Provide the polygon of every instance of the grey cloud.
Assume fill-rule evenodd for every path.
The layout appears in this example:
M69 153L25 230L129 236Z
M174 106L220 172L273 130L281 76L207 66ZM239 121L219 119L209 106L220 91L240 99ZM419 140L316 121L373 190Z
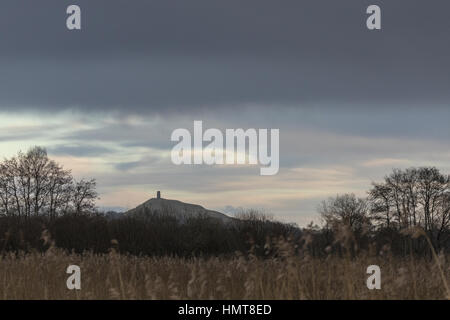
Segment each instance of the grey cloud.
M126 172L134 169L145 168L153 167L157 165L161 165L163 166L167 164L165 163L161 163L163 162L160 157L149 155L148 155L138 160L140 161L134 161L122 162L113 164L116 169L120 171L124 171Z
M26 140L34 138L36 138L36 135L31 133L27 133L11 134L1 134L0 132L0 142L11 141Z
M49 136L52 132L56 130L61 129L62 126L58 125L17 125L13 126L8 126L5 128L0 128L0 142L7 141L15 141L32 139L39 138L44 138Z
M172 189L187 190L200 193L209 193L220 192L230 190L230 186L225 183L227 182L235 183L240 182L245 183L246 179L251 178L259 177L259 168L255 166L250 167L238 168L231 166L219 168L215 166L200 165L198 166L190 166L186 165L176 166L169 161L154 163L156 162L143 159L137 163L130 163L125 175L122 170L112 174L96 174L100 185L106 186L125 187L131 185L144 185L153 184L158 185L163 189ZM119 164L116 164L115 169Z
M133 161L131 162L127 162L119 163L115 165L116 169L120 171L127 171L127 170L136 168L142 165L143 164L139 161Z
M280 128L280 163L282 168L322 165L345 165L350 161L364 162L370 159L382 157L399 158L416 158L425 159L432 154L445 152L449 145L450 130L447 124L450 111L441 108L430 113L420 109L367 111L346 109L344 106L341 110L326 108L318 108L314 110L289 110L285 112L275 109L267 110L263 113L258 113L258 107L238 113L222 111L212 114L204 114L199 119L203 119L204 131L208 128L218 128L222 130L229 128ZM177 128L193 129L193 120L197 119L196 115L191 117L178 117L155 121L150 118L141 118L142 123L136 125L124 124L104 124L95 129L75 131L67 135L59 136L60 139L76 144L102 143L113 144L125 152L130 153L139 152L143 159L135 163L119 165L117 168L121 170L146 166L150 162L144 157L158 151L167 152L177 143L170 141L171 132Z
M154 125L150 123L143 125L113 124L106 124L95 128L76 131L60 136L61 139L78 143L83 143L83 141L102 143L113 143L123 148L128 148L139 147L166 151L172 147L172 144L170 140L171 128L165 122Z
M0 6L0 26L3 31L0 37L0 104L2 109L14 110L33 109L52 111L76 107L86 112L118 110L129 113L186 113L206 108L221 109L225 105L240 105L245 104L306 106L323 103L339 107L346 104L361 108L417 105L431 107L448 102L450 81L449 42L450 20L446 17L450 7L448 1L438 0L428 3L420 0L378 1L383 11L383 28L381 32L369 32L365 27L365 10L371 2L364 0L334 1L330 0L298 1L251 0L247 1L172 0L138 1L113 0L77 1L83 11L83 29L80 33L65 30L65 9L70 1L43 0L37 5L35 1L4 0ZM23 10L32 4L34 10Z
M67 155L83 157L91 157L100 156L113 153L115 152L113 149L105 147L99 146L95 146L83 144L84 145L58 145L49 147L48 150L49 154L58 155Z

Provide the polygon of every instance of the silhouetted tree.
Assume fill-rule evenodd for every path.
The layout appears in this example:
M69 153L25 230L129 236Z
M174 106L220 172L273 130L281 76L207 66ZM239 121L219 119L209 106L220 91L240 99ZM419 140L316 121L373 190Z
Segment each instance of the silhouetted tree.
M360 230L369 222L368 215L368 208L367 201L362 198L358 198L353 194L346 194L342 195L338 195L334 198L330 198L320 204L318 210L327 226L332 226L337 224L349 226L354 231Z
M72 199L74 207L75 213L80 214L78 213L92 212L95 208L95 200L99 197L95 189L96 187L96 183L95 178L87 181L83 179L75 183L72 194Z
M409 168L404 170L394 169L392 173L386 176L383 183L374 183L372 188L369 192L369 196L371 207L371 216L374 222L380 227L386 227L398 230L418 226L422 227L434 241L441 242L444 234L447 233L450 226L450 176L442 174L436 167L421 167L419 168Z
M66 170L54 161L49 159L46 150L41 147L33 147L26 153L20 152L15 156L0 163L0 213L7 216L16 215L20 217L27 217L41 215L47 215L54 217L62 213L70 211L74 211L78 213L95 209L95 201L98 197L95 188L95 180L83 181L75 182L72 176L70 170Z

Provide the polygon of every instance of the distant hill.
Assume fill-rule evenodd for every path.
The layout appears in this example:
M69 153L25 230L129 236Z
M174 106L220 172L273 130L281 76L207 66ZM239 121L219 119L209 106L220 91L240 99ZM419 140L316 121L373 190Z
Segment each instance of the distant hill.
M174 216L182 221L191 217L205 217L217 219L227 223L235 220L235 219L217 211L209 210L199 205L186 203L176 200L172 200L156 197L158 198L153 198L126 212L125 215L144 216L154 214L158 214Z

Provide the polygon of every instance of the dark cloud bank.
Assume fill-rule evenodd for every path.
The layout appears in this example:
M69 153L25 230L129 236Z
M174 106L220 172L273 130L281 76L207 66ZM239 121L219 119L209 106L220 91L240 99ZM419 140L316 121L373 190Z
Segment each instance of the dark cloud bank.
M317 0L304 1L242 0L213 1L209 0L168 0L141 1L111 0L43 1L1 0L0 12L0 109L11 111L34 110L51 112L70 108L91 111L117 110L132 113L164 112L171 111L187 114L195 109L210 108L217 110L229 105L256 104L264 108L272 105L302 107L325 105L332 107L385 108L398 107L435 108L448 103L450 92L450 43L447 38L450 33L450 2L417 0L375 1L382 7L382 30L370 32L365 27L365 10L372 1L350 0L345 1ZM65 7L75 3L82 7L82 31L68 31L65 27Z

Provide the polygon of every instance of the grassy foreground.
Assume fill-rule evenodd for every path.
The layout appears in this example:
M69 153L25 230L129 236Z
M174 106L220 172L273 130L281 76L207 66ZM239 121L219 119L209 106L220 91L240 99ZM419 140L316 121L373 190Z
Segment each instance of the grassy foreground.
M45 253L32 253L20 255L6 254L0 261L0 299L445 299L449 296L446 288L450 275L450 264L447 257L438 256L439 267L436 260L401 258L389 256L373 258L362 256L353 260L330 256L323 259L294 256L287 253L277 258L259 259L251 255L246 257L240 256L229 258L196 258L188 259L164 257L156 258L121 255L114 252L101 255L87 254L81 255L69 254L52 247ZM380 265L382 290L368 290L366 286L366 267L373 264ZM66 286L67 277L66 269L71 263L81 267L81 290L68 290Z

